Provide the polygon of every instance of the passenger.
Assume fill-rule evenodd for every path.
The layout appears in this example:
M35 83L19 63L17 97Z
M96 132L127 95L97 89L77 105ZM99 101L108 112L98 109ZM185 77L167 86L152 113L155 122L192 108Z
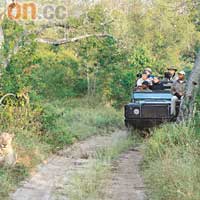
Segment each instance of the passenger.
M147 67L144 71L148 76L148 80L150 83L151 85L154 77L152 73L152 69L148 67L148 69Z
M164 85L163 84L158 77L154 77L153 82L153 84L150 88L153 90L164 90Z
M142 92L152 92L152 90L150 90L150 85L148 81L144 81L142 84Z
M147 74L144 72L143 72L142 76L139 80L138 78L137 85L137 87L143 86L142 85L143 82L148 80L148 74Z
M168 67L169 79L168 81L174 81L178 80L178 78L177 73L176 75L177 69L173 66L169 68Z
M137 87L134 89L136 92L141 92L143 90L142 85Z
M183 98L185 94L186 81L185 80L185 73L186 72L182 71L178 73L178 80L174 81L174 82L171 89L172 95L173 95L171 103L171 115L175 116L177 115L176 110L176 104L178 101L182 101L180 102L182 103Z
M166 72L164 73L164 77L163 81L168 82L170 82L171 78L171 76L170 72Z
M152 69L148 67L147 68L146 67L144 71L149 75L147 76L150 76L152 75Z

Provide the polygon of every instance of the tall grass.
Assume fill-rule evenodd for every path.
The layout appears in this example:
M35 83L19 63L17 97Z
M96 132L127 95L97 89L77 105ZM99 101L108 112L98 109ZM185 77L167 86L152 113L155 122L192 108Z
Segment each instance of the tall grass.
M98 101L93 103L89 99L85 99L77 100L77 99L73 101L72 100L62 101L57 101L45 104L45 111L42 118L44 127L47 131L44 137L45 141L50 144L57 147L62 147L65 145L70 144L77 140L82 140L92 135L99 134L111 131L117 128L122 127L123 123L122 118L122 114L111 107L106 107Z
M152 138L147 142L144 161L144 173L145 179L149 189L149 193L150 199L157 200L199 200L200 198L200 155L200 147L199 130L197 130L194 124L168 124L159 129L156 129Z

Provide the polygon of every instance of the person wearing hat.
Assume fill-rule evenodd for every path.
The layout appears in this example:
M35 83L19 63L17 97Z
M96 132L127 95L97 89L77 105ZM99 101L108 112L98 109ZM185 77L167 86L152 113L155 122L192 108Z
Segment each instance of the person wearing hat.
M175 81L179 78L178 77L176 73L177 71L176 67L172 66L168 68L169 80L170 81Z
M147 68L146 67L144 71L149 75L153 74L152 73L152 69L148 67Z
M153 73L151 68L147 67L146 69L145 67L144 74L145 72L148 76L148 80L150 83L151 85L154 78L153 74L151 73Z
M171 115L175 116L177 115L176 110L176 104L178 101L182 101L183 98L185 94L186 83L185 78L185 73L184 71L180 71L178 74L178 80L174 81L171 88L171 92L173 96L172 98L171 105Z

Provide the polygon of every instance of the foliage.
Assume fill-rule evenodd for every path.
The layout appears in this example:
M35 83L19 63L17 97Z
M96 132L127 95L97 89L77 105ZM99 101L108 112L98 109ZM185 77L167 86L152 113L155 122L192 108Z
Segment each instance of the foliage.
M196 23L193 19L192 14L185 11L181 12L181 4L174 2L161 0L157 0L152 4L146 3L138 0L133 3L126 1L125 7L130 8L134 6L133 11L125 10L121 7L116 8L114 4L107 2L101 3L91 6L78 17L70 16L66 21L70 29L68 36L72 38L80 35L89 34L106 32L114 36L111 38L99 38L93 37L82 40L76 43L68 44L61 46L42 45L34 43L34 34L22 37L24 32L24 27L32 32L33 26L31 23L23 26L18 23L5 19L2 25L5 33L5 41L3 51L4 57L11 55L11 60L7 69L3 71L1 82L3 93L10 92L17 93L25 88L29 88L29 94L33 101L46 98L51 99L68 97L83 96L86 94L93 96L98 95L115 106L121 106L124 102L128 101L136 78L136 74L148 66L152 67L155 74L163 75L164 71L168 65L178 65L179 68L191 67L194 57L195 51L198 50L199 42L198 38L199 32L195 29ZM66 31L60 29L56 32L53 26L44 31L41 35L47 38L62 38ZM21 37L20 49L16 54L12 55L13 48L20 39ZM188 1L187 5L189 12L192 8ZM40 25L36 23L34 29L40 29ZM177 9L170 9L177 6L178 5ZM110 8L110 12L105 8Z

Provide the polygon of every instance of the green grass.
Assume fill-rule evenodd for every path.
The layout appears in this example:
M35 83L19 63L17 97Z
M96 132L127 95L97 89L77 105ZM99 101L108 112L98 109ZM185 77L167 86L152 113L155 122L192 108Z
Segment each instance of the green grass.
M199 129L197 130L194 124L178 124L180 125L168 124L170 125L165 125L161 128L155 130L152 138L147 142L145 155L144 160L144 174L146 183L149 189L149 193L150 199L157 200L200 200L200 161L200 150Z
M103 199L104 194L102 192L105 186L106 182L106 177L108 177L111 169L109 165L103 164L103 163L99 161L93 162L92 161L85 167L87 168L82 171L77 172L79 173L73 175L73 177L71 177L70 185L68 186L67 187L65 192L67 196L71 199L76 200L90 200Z
M43 106L34 106L34 108L28 107L17 108L12 106L10 107L0 108L0 120L1 124L0 128L1 132L6 131L15 135L13 144L18 156L18 165L13 169L6 169L4 168L0 169L0 198L7 199L10 191L11 191L17 186L20 181L25 179L34 168L37 165L47 158L51 153L75 142L78 140L82 140L93 135L107 133L121 127L123 123L122 120L122 114L111 107L105 107L105 105L94 99L85 98L83 99L68 99L60 101L49 102L43 103Z
M90 100L85 99L81 100L69 100L62 102L52 102L45 105L45 111L43 117L44 126L47 131L44 138L46 142L54 146L59 148L72 143L77 140L82 140L92 135L99 134L111 131L115 129L123 126L122 118L122 114L111 107L106 107L102 104L98 102L94 104L91 103Z
M9 199L8 196L9 192L11 192L16 186L17 185L22 181L29 175L28 168L27 168L23 165L18 164L13 168L1 168L0 171L0 199L3 200Z

